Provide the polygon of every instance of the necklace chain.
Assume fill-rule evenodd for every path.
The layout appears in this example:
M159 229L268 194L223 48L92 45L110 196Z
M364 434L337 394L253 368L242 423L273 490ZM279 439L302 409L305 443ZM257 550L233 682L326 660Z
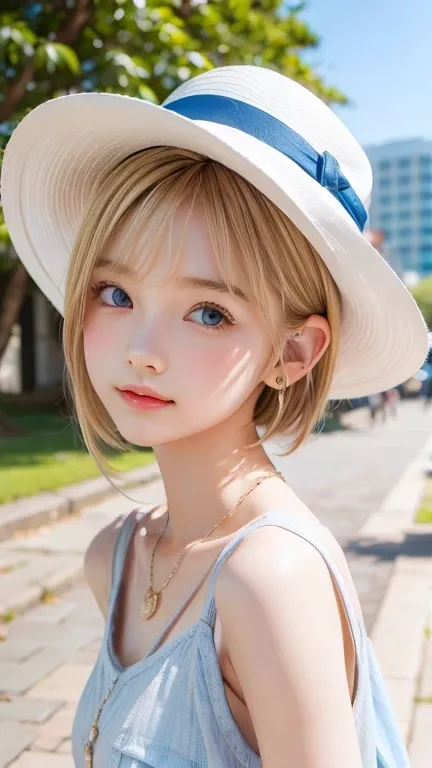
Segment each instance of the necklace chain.
M162 590L166 588L172 578L178 569L183 559L189 550L194 546L208 538L214 530L224 522L228 517L232 516L235 511L241 504L246 497L259 485L264 481L272 477L279 477L283 479L282 475L278 470L262 476L258 477L251 485L237 500L233 506L202 538L188 544L180 554L170 574L158 591L154 591L154 563L157 547L166 530L169 520L169 516L163 530L157 539L153 549L150 567L150 585L144 598L141 608L141 617L146 620L152 617L156 612L159 606Z
M143 618L149 618L157 609L161 591L165 588L178 568L187 551L196 544L203 541L226 519L233 514L243 501L261 482L272 477L278 477L283 478L280 472L276 471L260 477L239 497L239 498L229 512L224 515L220 521L213 526L207 534L197 541L193 542L186 546L177 561L170 575L163 585L158 593L153 592L153 570L154 556L157 546L165 531L168 523L168 519L163 531L158 538L154 547L152 556L150 574L150 588L147 594L151 593L156 596L156 602L151 612L147 609L147 615L144 614L144 610L145 600L142 609L142 614ZM87 768L93 768L93 758L95 745L99 735L99 720L105 705L112 693L118 679L118 676L113 682L107 693L103 699L95 715L90 731L89 736L84 748L85 764Z

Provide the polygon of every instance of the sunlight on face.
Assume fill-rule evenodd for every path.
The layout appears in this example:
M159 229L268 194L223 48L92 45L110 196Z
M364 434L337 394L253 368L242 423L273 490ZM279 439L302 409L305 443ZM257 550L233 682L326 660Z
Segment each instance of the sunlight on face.
M128 269L106 263L122 264L122 228L118 230L104 255L104 262L94 269L84 328L84 346L87 369L92 385L123 437L135 445L155 446L186 438L227 421L242 408L247 419L251 420L256 399L261 389L262 376L271 359L272 349L269 333L255 306L247 300L245 281L239 269L235 282L239 290L235 297L212 283L222 281L210 241L204 214L198 207L190 216L185 230L183 214L179 213L174 224L172 241L182 245L176 274L170 274L172 256L166 246L148 277L142 280ZM161 398L171 401L163 407L130 390L149 387Z

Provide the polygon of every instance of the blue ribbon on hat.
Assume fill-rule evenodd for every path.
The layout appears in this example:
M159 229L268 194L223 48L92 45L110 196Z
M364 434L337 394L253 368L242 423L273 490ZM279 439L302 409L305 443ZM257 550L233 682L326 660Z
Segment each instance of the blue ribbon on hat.
M235 128L256 138L282 153L298 165L336 198L350 215L362 232L367 219L367 212L361 201L340 168L338 161L332 154L326 151L320 154L298 133L270 114L248 103L228 97L211 94L194 94L166 104L164 108L190 119L217 123Z

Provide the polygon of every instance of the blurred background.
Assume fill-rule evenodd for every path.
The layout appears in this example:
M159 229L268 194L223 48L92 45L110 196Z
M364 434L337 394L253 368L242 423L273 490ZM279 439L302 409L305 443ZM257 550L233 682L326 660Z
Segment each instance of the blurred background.
M39 3L0 1L0 153L22 117L48 98L81 91L103 91L125 94L159 103L181 82L218 65L247 64L270 67L299 81L332 107L361 143L371 163L375 182L366 234L414 296L432 331L432 5L431 0L411 0L409 6L389 0L286 2L282 0L55 0ZM69 730L75 704L97 652L101 629L95 608L81 580L82 555L96 530L133 505L108 484L85 449L64 397L60 317L32 281L14 252L0 208L0 768L48 765L57 768L71 767ZM348 402L332 402L310 440L290 458L279 457L280 444L270 444L267 449L291 486L332 531L344 548L415 768L432 766L432 478L432 358L430 354L421 369L395 390ZM109 457L133 499L158 503L164 492L150 449Z
M348 7L343 0L290 3L279 0L256 2L249 0L175 0L165 3L142 0L61 0L45 3L2 1L0 15L0 147L4 147L18 120L44 100L67 93L97 90L126 94L160 103L177 84L216 65L247 63L271 67L294 78L316 93L339 114L365 148L373 168L375 184L366 234L414 294L428 324L432 325L432 120L429 30L432 23L432 5L426 0L414 0L406 19L390 0L370 0ZM33 283L14 252L0 209L0 454L9 454L0 485L0 502L63 484L66 474L70 483L98 474L94 463L84 452L76 431L69 428L63 394L63 364L59 315ZM420 373L399 388L398 397L432 397L432 368L428 360ZM329 417L319 429L338 427L340 413L350 408L370 406L372 417L373 403L362 401L331 404ZM125 470L141 464L142 456L113 457L116 468ZM41 456L39 434L49 427Z

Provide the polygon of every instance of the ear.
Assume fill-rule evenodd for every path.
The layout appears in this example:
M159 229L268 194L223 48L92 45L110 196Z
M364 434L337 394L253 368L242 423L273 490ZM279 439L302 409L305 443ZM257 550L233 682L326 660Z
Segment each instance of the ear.
M297 332L289 334L285 339L281 361L265 376L264 383L276 389L281 389L299 380L311 371L324 354L331 341L331 332L327 319L319 315L311 315ZM277 382L276 379L282 379L283 383Z

